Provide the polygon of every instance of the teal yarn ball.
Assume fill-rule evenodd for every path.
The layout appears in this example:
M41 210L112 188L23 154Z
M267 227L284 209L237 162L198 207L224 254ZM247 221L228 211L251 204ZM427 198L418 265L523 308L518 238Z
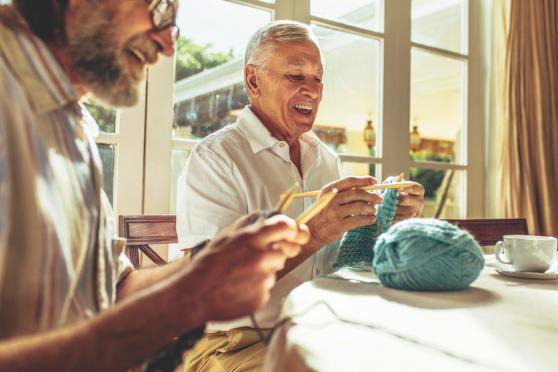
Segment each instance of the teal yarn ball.
M420 291L449 291L466 289L478 277L484 265L484 259L480 246L468 232L444 221L433 219L420 219L416 218L403 221L396 224L378 238L374 251L373 267L376 274L384 286L398 289Z

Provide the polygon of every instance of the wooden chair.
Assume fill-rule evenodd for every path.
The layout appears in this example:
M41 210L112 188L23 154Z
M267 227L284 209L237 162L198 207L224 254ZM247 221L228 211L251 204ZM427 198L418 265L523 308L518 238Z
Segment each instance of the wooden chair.
M168 263L164 259L157 254L150 246L152 244L166 244L178 242L176 228L176 215L121 215L119 218L119 235L127 239L126 253L136 268L140 268L140 251L144 253L151 261L158 265L162 265Z
M447 221L460 227L470 232L475 238L481 246L489 246L494 245L503 238L504 235L527 235L528 231L526 219L522 218L516 219L447 219Z

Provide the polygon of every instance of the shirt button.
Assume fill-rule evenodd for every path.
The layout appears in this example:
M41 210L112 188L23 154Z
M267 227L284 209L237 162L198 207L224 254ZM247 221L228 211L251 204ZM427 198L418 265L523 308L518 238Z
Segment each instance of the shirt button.
M285 147L285 143L284 142L280 142L279 145L282 149L283 148Z

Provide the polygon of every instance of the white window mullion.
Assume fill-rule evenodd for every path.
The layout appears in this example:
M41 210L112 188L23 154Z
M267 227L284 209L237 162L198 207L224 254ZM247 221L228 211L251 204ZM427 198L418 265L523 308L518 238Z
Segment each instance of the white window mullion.
M383 33L373 31L349 25L319 17L313 15L311 18L312 23L325 27L339 31L350 33L361 36L381 41L384 37Z
M274 20L287 19L295 19L294 8L294 4L295 0L276 0L275 10L274 15ZM300 0L303 1L310 1L308 0Z
M172 142L173 104L173 90L174 76L173 72L174 58L162 58L157 64L149 69L148 78L147 105L146 116L145 165L144 169L145 175L143 205L143 213L147 214L168 213L170 209L171 151Z
M266 10L272 10L272 12L274 8L274 4L270 4L262 1L254 0L224 0L232 3L236 3L242 5L248 5L255 8Z
M486 187L485 168L485 130L483 110L483 105L485 98L485 93L483 89L483 83L487 69L483 67L482 49L481 12L480 0L469 0L468 29L468 47L469 53L467 95L468 104L467 117L467 131L468 135L467 146L468 152L467 162L468 166L467 179L467 218L482 217L486 215L485 204L485 191ZM474 139L470 136L474 133Z
M140 100L135 106L130 108L120 109L117 120L118 134L114 135L103 135L113 138L117 147L114 172L115 176L114 188L115 192L114 209L117 215L138 214L142 213L144 143L145 125L145 101L144 94L140 94ZM141 89L146 89L144 85Z
M142 214L144 140L145 104L144 94L145 90L145 84L143 84L138 103L134 107L120 109L116 111L115 133L101 132L96 139L97 145L114 145L113 181L112 205L115 216L127 214Z
M380 120L382 124L379 129L380 140L380 152L382 160L381 178L407 171L410 165L409 152L410 91L410 64L411 0L390 0L385 2L385 26L383 48L382 79L383 92L381 96L383 109L380 114Z

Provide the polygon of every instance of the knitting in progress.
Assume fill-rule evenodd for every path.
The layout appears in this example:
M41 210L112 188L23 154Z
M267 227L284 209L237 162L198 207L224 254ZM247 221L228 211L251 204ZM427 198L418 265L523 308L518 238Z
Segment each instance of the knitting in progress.
M376 218L376 223L351 230L345 233L341 240L338 255L334 265L336 269L344 267L349 267L353 269L370 269L374 256L374 245L379 235L388 230L393 221L398 203L398 195L395 189L388 189L380 192L384 199L383 204L378 207ZM391 182L390 178L395 180L395 177L390 177L386 182Z
M480 247L473 237L466 231L444 221L433 219L410 219L396 224L378 238L374 250L373 267L382 284L388 287L407 290L428 291L448 291L465 289L478 277L484 265L484 258Z

